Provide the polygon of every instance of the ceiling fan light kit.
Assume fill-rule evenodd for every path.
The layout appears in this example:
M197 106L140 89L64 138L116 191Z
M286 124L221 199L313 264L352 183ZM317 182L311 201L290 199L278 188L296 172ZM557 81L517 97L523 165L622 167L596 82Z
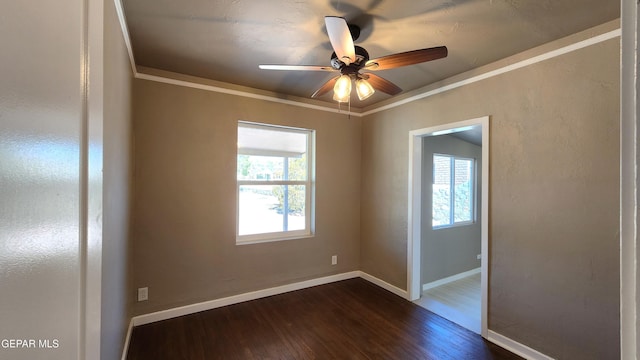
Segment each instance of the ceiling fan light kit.
M363 101L371 96L375 93L375 91L372 85L364 79L362 78L358 78L355 82L357 95L358 95L359 100Z
M333 100L340 102L348 102L349 100L352 87L352 82L350 76L346 74L342 74L336 81L333 89L334 91Z
M333 77L320 87L311 97L319 97L334 89L333 100L340 102L348 102L350 98L353 80L358 97L362 101L373 95L376 89L392 96L400 93L402 89L382 77L369 73L361 74L360 70L372 71L389 69L426 62L446 57L449 53L445 46L421 49L389 55L370 60L368 52L364 48L354 45L353 41L357 40L360 30L356 25L348 25L344 17L326 16L325 21L328 35L334 52L330 60L331 67L307 65L259 65L260 69L276 70L329 71L339 71L341 75L337 77Z

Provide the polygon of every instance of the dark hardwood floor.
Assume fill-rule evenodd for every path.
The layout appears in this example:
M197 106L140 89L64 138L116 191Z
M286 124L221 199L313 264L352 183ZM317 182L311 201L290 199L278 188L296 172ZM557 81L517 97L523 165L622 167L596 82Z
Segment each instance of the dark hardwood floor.
M486 341L479 336L455 324L362 279L351 279L211 310L137 327L133 329L127 360L150 359L333 359L522 359L508 351Z

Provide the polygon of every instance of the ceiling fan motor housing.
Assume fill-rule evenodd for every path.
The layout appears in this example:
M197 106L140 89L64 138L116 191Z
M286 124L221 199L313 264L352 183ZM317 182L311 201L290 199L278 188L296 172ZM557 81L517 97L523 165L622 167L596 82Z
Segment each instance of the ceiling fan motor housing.
M332 67L337 70L341 70L348 67L350 68L354 68L356 71L363 67L365 63L369 60L369 53L362 47L356 45L355 48L356 61L347 66L343 61L339 60L335 52L332 53L330 62Z

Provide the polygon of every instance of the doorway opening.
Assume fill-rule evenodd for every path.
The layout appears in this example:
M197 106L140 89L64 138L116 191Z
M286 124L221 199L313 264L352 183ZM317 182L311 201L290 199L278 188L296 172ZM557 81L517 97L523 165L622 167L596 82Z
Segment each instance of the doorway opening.
M475 332L486 338L488 334L487 326L488 270L488 202L489 176L489 116L411 131L409 135L409 153L408 246L407 272L409 300L418 302L424 292L434 296L436 286L446 284L450 287L462 288L462 291L476 291L479 277L480 299L476 317L466 317L451 311L433 301L429 304L425 301L419 304L426 307L433 306L430 310ZM472 191L478 194L472 198L477 199L473 205L473 219L461 219L467 229L473 224L479 232L479 253L472 256L479 256L480 267L458 272L453 275L443 277L431 269L442 248L435 246L429 241L450 231L458 226L452 210L451 224L442 225L442 214L436 214L437 220L433 217L434 212L430 202L434 201L431 180L435 164L448 158L439 154L446 151L424 151L430 146L436 143L435 138L439 136L438 143L450 138L454 140L480 144L479 155L473 169L476 181ZM451 267L451 261L444 261L445 265ZM426 257L425 252L431 254L437 257ZM450 156L453 165L456 157ZM451 171L455 171L455 166L451 165Z

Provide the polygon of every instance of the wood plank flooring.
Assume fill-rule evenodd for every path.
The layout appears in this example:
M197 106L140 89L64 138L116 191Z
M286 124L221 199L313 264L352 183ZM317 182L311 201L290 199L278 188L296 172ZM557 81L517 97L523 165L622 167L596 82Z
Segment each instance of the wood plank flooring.
M127 360L150 359L226 359L439 359L522 359L517 356L484 340L480 336L364 280L357 278L242 303L137 327L133 329Z
M479 334L481 327L481 281L479 273L424 291L421 298L415 301L415 303L443 317Z

